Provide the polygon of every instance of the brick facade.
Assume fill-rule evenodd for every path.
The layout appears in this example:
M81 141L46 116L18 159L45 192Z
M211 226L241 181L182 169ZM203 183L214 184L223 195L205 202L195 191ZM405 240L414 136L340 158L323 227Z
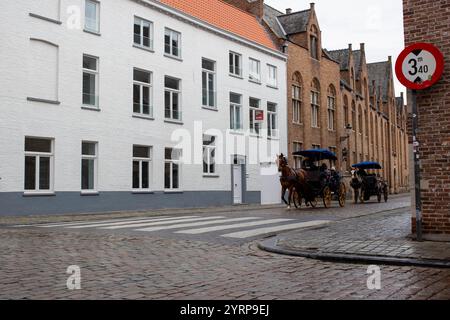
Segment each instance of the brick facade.
M391 193L397 193L407 191L409 187L409 162L407 149L406 110L403 97L396 98L393 79L394 75L391 58L379 63L367 64L365 54L365 45L361 44L359 50L353 50L352 46L342 50L330 51L322 49L322 34L313 2L309 9L297 12L288 9L283 13L269 6L264 6L263 20L272 36L278 43L280 47L288 56L287 74L288 150L290 155L299 148L307 149L318 147L335 151L338 157L336 168L341 171L349 173L353 164L363 161L379 161L384 167L381 173L389 184ZM252 12L261 8L261 1L235 0L225 0L239 8ZM311 103L312 91L319 92L318 106L319 116L317 126L312 123L313 108ZM294 104L301 104L300 118L294 110ZM290 157L291 166L299 165L295 158ZM334 111L329 110L330 97L334 102ZM352 124L352 131L347 133L346 126ZM334 119L330 122L330 113L334 113ZM293 91L300 87L299 94ZM317 54L313 53L315 45Z
M450 232L450 109L449 105L450 101L450 68L447 63L442 79L432 88L418 92L417 100L419 113L419 126L420 130L417 138L421 145L419 149L421 164L423 219L424 236L430 238L450 238ZM406 45L418 42L429 42L438 47L446 57L450 56L450 2L446 0L425 0L419 1L403 0L404 10L404 20ZM416 221L413 217L413 229Z

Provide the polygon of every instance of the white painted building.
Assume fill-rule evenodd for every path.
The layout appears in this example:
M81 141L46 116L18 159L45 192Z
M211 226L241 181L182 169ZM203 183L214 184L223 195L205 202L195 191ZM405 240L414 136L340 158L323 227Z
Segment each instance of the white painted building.
M183 11L183 1L125 0L19 0L1 2L0 7L0 180L0 215L90 212L177 207L201 207L248 203L280 203L278 173L269 172L267 162L274 162L276 153L286 151L286 56L268 44L270 39L254 17L217 0L196 0L188 2L194 13ZM237 18L213 24L194 15L207 5L210 12L227 10ZM267 158L254 158L250 150L259 142L269 142L278 145ZM226 136L246 140L246 148L228 153L220 148L222 140L227 141ZM261 28L235 33L236 23L243 23L241 28ZM202 150L207 150L206 165L202 158ZM182 144L172 138L182 136ZM261 122L256 121L262 114L265 119Z

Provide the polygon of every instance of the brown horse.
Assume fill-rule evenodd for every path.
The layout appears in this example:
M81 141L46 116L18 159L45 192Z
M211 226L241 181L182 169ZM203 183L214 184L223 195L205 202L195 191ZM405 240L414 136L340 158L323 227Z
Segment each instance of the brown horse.
M284 203L288 205L288 209L291 209L291 205L292 197L296 191L296 186L300 177L301 179L303 175L294 169L289 166L286 157L282 154L277 157L276 162L278 166L278 171L281 172L280 182L282 187L282 191L281 198ZM285 196L287 190L289 190L289 194L288 201L286 201ZM300 199L299 203L301 206L301 200L300 195L301 194L297 193ZM297 209L297 204L294 200L294 204Z

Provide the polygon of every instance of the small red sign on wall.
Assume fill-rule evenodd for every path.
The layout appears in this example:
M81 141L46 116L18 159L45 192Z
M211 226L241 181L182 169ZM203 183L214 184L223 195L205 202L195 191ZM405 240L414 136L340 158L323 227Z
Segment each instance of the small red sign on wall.
M264 121L264 111L262 110L258 110L256 111L255 112L255 120L258 121Z

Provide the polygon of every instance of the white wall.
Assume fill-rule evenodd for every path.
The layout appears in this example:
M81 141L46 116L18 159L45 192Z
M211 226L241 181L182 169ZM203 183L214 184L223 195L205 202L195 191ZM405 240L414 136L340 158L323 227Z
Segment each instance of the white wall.
M163 166L164 148L175 144L169 140L173 130L183 128L192 131L194 121L203 121L204 130L215 128L226 130L229 126L229 91L243 94L244 108L244 128L248 128L248 96L261 99L265 111L268 100L278 104L282 152L286 151L286 65L284 60L196 27L129 0L101 1L101 37L75 29L68 29L68 8L73 5L81 7L82 17L84 12L81 0L61 0L60 25L28 16L34 6L28 0L2 1L0 13L0 65L2 72L0 87L0 192L23 192L24 136L55 137L55 191L80 191L80 157L82 140L99 142L98 191L131 191L131 161L133 144L153 146L153 190L163 190ZM57 96L61 104L56 105L27 101L28 92L34 89L34 84L27 85L30 38L42 39L58 45L58 88ZM152 71L154 87L153 92L154 120L132 119L132 84L134 67ZM82 72L82 54L87 54L99 57L99 77L100 112L81 110ZM184 190L231 190L230 165L218 166L219 179L204 179L201 166L183 167L182 182ZM164 78L165 74L182 79L182 98L183 126L164 123ZM218 112L201 109L201 60L202 56L216 61L218 97ZM154 53L132 47L134 14L154 22ZM182 62L163 56L164 26L182 32ZM243 54L244 80L228 76L228 57L229 49ZM263 85L248 82L248 60L250 56L261 61ZM279 87L277 91L266 86L267 63L277 66ZM260 190L259 166L249 166L248 190L255 191ZM50 18L56 18L52 12Z

